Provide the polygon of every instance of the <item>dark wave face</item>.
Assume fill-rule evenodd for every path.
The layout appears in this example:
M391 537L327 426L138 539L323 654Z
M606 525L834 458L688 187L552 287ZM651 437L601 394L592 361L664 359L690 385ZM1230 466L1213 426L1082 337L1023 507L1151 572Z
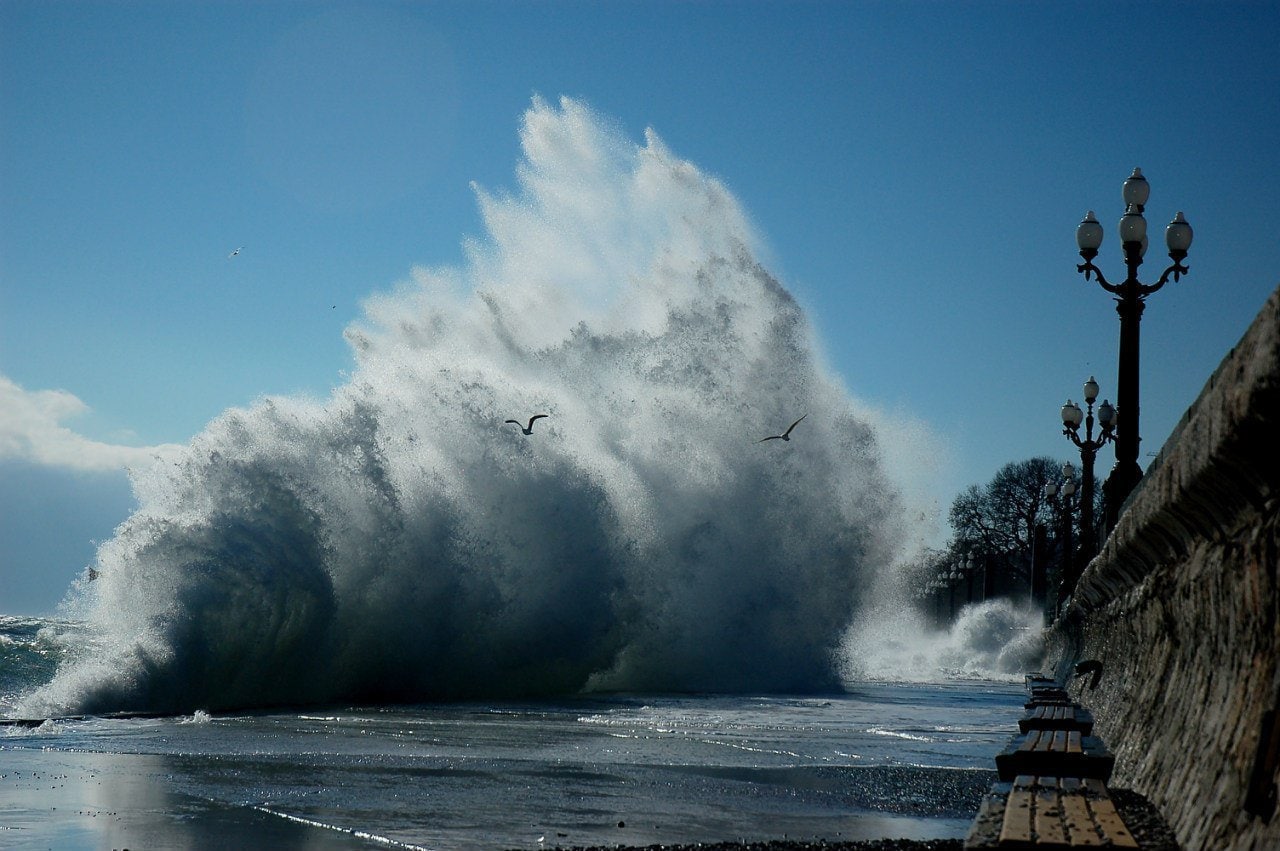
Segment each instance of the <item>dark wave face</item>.
M535 102L524 118L518 192L499 196L477 190L487 231L460 268L419 270L397 291L367 300L364 318L346 331L357 362L347 382L325 400L277 397L218 416L179 456L134 478L140 508L96 554L97 580L77 583L71 609L103 637L100 649L62 665L51 683L23 699L25 715L115 711L183 712L289 704L565 694L591 690L804 692L838 686L835 651L871 572L892 561L902 529L898 497L882 472L876 433L816 355L810 326L793 297L756 261L750 227L734 198L717 182L672 155L651 132L642 146L626 140L577 102ZM803 415L789 439L762 442ZM513 424L543 412L528 436Z

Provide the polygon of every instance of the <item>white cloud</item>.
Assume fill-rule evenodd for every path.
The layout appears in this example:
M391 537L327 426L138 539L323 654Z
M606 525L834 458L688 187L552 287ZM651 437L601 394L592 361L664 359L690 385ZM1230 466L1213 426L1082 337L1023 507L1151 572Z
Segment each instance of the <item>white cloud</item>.
M106 471L149 465L181 448L172 444L147 447L132 447L91 440L62 425L63 421L81 415L90 409L75 395L63 390L28 391L0 374L0 460L21 460L45 466L88 471Z

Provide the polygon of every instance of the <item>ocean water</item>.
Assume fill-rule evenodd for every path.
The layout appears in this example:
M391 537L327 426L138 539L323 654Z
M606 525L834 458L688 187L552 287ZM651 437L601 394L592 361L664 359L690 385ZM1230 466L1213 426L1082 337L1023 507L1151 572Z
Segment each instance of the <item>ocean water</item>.
M65 614L93 627L93 650L67 657L46 686L24 698L24 712L39 716L128 711L187 713L288 705L543 697L590 692L826 693L841 686L841 644L863 601L920 541L923 515L899 477L933 455L927 437L857 401L827 368L802 307L759 258L762 240L727 187L669 151L652 131L639 144L579 102L535 102L524 116L514 191L476 189L486 233L465 240L466 261L455 267L417 269L392 291L372 294L346 332L355 363L327 399L273 396L219 415L189 442L131 474L138 505L69 591ZM789 440L761 441L804 416ZM513 424L543 413L528 436Z
M189 848L219 847L215 825L237 822L256 845L286 824L313 828L295 847L328 847L326 840L429 849L488 849L796 838L959 837L967 830L981 793L993 780L994 756L1014 731L1024 695L1020 682L962 679L929 683L869 682L823 696L619 694L560 699L465 701L425 705L331 706L159 717L71 717L34 725L4 724L0 733L0 846L92 848L145 835L150 847ZM78 624L0 617L3 682L0 715L12 719L18 678L50 678L64 640L84 633ZM62 816L49 808L53 789L78 782L92 791L87 799L67 800Z
M925 428L859 401L827 367L802 306L767 267L765 243L727 187L669 150L651 130L638 143L581 103L535 101L522 120L514 190L476 189L485 232L464 240L464 263L415 270L392 290L371 295L346 331L354 363L327 399L273 396L218 416L190 441L130 474L138 508L98 549L53 619L0 618L0 845L199 848L230 831L283 848L350 842L460 849L777 838L962 835L1018 710L1021 675L1035 655L1038 619L1005 600L968 608L952 630L934 631L913 609L909 566L938 529L929 466L944 454ZM545 413L528 435L510 423ZM762 441L800 419L789 440Z

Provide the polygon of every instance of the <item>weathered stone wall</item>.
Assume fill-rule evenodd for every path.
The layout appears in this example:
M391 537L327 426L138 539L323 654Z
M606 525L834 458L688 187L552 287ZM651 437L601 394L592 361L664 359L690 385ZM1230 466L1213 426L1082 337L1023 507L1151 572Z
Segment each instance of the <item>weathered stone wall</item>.
M1185 849L1280 849L1280 811L1265 817L1266 803L1245 809L1253 778L1256 793L1280 781L1276 766L1259 755L1259 742L1280 706L1280 574L1280 293L1277 289L1235 349L1222 362L1136 489L1098 557L1089 565L1063 618L1049 629L1046 667L1070 685L1072 696L1095 713L1096 730L1117 757L1112 784L1143 793L1163 811ZM1086 659L1101 660L1104 672L1096 688L1071 676L1074 663Z

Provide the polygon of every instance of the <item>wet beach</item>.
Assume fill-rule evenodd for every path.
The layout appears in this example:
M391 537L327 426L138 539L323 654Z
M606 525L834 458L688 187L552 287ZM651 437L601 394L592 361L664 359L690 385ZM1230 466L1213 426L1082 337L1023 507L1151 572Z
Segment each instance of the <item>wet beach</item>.
M396 847L427 847L313 823L248 806L236 806L173 791L165 763L150 755L68 752L0 746L0 846L13 851L56 848L61 850L182 848L199 849L266 847L302 851L328 851ZM890 838L847 841L832 839L753 841L749 836L731 842L675 844L627 844L625 827L620 829L618 844L572 845L572 837L552 837L535 847L585 851L631 849L650 851L839 851L960 851L961 838L914 839ZM1149 851L1176 851L1177 845L1163 819L1143 797L1120 788L1111 792L1121 814L1143 848Z
M187 849L262 848L331 851L391 847L422 848L438 846L346 829L286 815L263 806L235 805L174 790L173 765L153 755L67 751L0 745L0 846L10 851L128 849L182 848ZM619 824L616 844L573 845L573 834L560 836L547 829L545 843L530 843L526 848L702 848L773 848L885 849L908 848L937 849L959 848L959 840L865 840L857 842L821 840L755 842L749 835L724 843L646 844L641 826ZM849 813L849 826L866 831L893 830L893 819L879 820L873 815ZM257 792L248 786L243 793L250 798Z

